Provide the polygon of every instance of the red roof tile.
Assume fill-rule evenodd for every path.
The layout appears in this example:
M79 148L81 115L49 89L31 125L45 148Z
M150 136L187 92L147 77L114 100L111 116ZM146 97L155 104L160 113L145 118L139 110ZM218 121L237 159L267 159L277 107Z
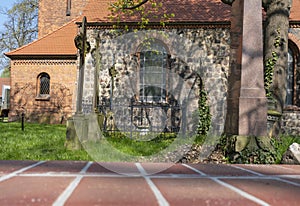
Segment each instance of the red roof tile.
M6 56L10 57L15 56L38 55L75 55L77 54L77 50L74 44L74 37L76 36L77 32L77 25L75 24L76 20L74 20L70 22L61 27L55 31L29 44L7 53L6 52Z
M196 23L208 23L229 22L230 20L231 7L221 2L221 0L163 0L163 8L161 8L153 15L161 15L165 13L168 14L174 13L176 15L168 20L171 22L183 23L187 22ZM79 17L46 36L16 50L6 53L7 56L11 58L15 56L42 55L44 56L49 55L55 56L62 55L77 55L77 50L74 44L74 38L77 33L77 27L75 23L80 21L82 17ZM111 13L108 8L113 0L90 0L83 12L83 16L86 16L89 23L112 23L112 20L108 18ZM293 21L300 21L300 0L293 0L290 19ZM123 16L122 21L133 22L139 21L139 20L138 16ZM154 18L149 19L154 22L158 22L161 20Z
M174 14L176 15L168 20L171 22L211 22L230 21L230 9L231 7L221 2L221 0L164 0L162 2L164 6L157 11L152 14L154 15L161 16L165 13L166 14ZM90 1L84 10L83 15L87 17L88 22L103 22L107 23L113 21L107 17L112 13L108 9L112 1L110 0L90 0ZM139 21L138 15L130 15L132 16L122 17L122 21L130 22L134 22ZM151 18L150 21L155 22L159 22L160 20L156 18ZM148 3L149 8L152 6Z

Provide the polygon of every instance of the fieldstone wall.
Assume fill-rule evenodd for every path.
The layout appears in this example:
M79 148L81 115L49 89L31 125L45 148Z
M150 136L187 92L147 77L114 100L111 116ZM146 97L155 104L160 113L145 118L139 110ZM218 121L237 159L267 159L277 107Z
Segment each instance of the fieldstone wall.
M300 134L300 111L284 111L282 118L282 131L284 134L295 135L295 136Z
M208 29L201 28L197 29L173 29L161 31L155 30L141 32L117 33L110 30L90 29L87 34L92 50L86 57L83 105L86 113L91 112L91 104L93 100L94 78L96 73L99 85L99 99L109 99L111 95L111 89L113 86L113 94L114 98L129 99L138 93L138 84L139 78L138 74L139 64L137 54L141 45L146 41L150 39L154 39L161 42L167 48L170 59L168 74L170 76L169 89L174 97L181 105L186 104L187 111L183 111L183 114L192 117L197 110L200 86L203 85L208 94L208 101L212 118L212 122L210 132L211 135L219 135L223 132L225 119L227 86L227 76L229 65L230 42L229 29L223 28L216 28ZM113 65L117 73L113 81L109 74L109 70Z

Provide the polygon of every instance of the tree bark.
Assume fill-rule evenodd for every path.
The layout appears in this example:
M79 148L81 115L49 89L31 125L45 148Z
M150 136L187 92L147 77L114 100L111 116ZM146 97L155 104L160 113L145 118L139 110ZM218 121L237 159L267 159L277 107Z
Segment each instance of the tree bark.
M287 66L288 44L288 38L289 20L290 8L293 0L263 0L265 9L267 12L267 17L265 27L265 56L264 54L265 67L266 69L266 62L273 58L275 63L273 71L273 79L270 90L273 98L275 101L275 110L282 113L286 97L286 70Z

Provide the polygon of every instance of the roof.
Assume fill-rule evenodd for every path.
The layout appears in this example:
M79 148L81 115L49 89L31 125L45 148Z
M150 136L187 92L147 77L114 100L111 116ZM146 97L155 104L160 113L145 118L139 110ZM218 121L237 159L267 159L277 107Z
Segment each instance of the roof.
M159 22L159 19L152 17L155 16L161 16L164 14L175 14L175 16L170 18L168 22L174 22L178 23L182 22L207 23L230 22L231 14L231 6L225 4L220 0L163 0L163 8L160 8L158 12L154 12L150 20L152 22ZM83 12L83 16L86 16L89 23L111 23L115 20L107 18L111 13L109 9L113 0L90 0ZM290 18L291 21L300 21L300 0L293 0L292 3ZM135 22L140 21L140 17L138 14L129 16L121 15L121 21L128 22ZM149 4L147 9L151 9L151 5Z
M230 15L231 7L221 2L221 0L201 0L201 2L198 0L163 0L163 7L158 9L158 11L154 12L150 18L150 22L160 22L160 19L153 17L156 16L163 16L163 14L175 14L175 16L168 19L171 22L202 22L219 22L230 21ZM83 16L87 17L88 22L93 23L107 23L115 21L114 19L109 19L108 17L111 13L109 7L112 1L110 0L90 0L83 12ZM126 16L121 16L121 21L128 22L135 22L139 21L140 17L137 13L136 15ZM145 6L148 6L147 10L151 9L151 4L146 3Z
M9 77L7 78L1 78L0 76L0 96L2 96L2 89L3 85L10 85L10 78Z
M34 41L31 43L12 51L4 54L9 57L15 56L13 57L20 56L26 56L30 55L35 56L43 55L43 56L47 55L51 56L56 55L54 56L59 56L63 55L64 56L77 55L77 49L74 43L74 38L77 33L77 25L75 24L76 20L72 20L74 21L69 22L53 32L39 39Z
M111 23L116 20L108 18L111 14L109 7L114 0L90 0L89 2L83 11L83 15L64 25L55 31L29 44L7 53L5 54L11 58L34 56L62 56L77 55L77 50L74 43L74 37L76 36L78 29L75 23L81 20L82 16L86 16L88 23L92 24ZM225 22L229 24L230 20L231 10L230 6L221 2L221 0L163 0L163 8L161 8L150 17L150 21L155 22L161 21L153 16L157 15L170 14L174 13L176 15L170 18L168 22L179 23L209 24ZM293 0L293 3L291 11L290 20L296 22L300 22L300 0ZM122 16L120 21L135 22L139 21L139 15L132 15L130 16ZM149 3L148 6L152 6Z

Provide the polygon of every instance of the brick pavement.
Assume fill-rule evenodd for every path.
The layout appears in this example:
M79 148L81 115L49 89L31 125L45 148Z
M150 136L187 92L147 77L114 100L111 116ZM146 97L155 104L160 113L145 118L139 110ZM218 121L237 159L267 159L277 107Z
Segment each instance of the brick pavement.
M73 161L0 161L0 205L108 205L207 205L300 205L300 165L230 165L196 164L134 163L104 163Z

